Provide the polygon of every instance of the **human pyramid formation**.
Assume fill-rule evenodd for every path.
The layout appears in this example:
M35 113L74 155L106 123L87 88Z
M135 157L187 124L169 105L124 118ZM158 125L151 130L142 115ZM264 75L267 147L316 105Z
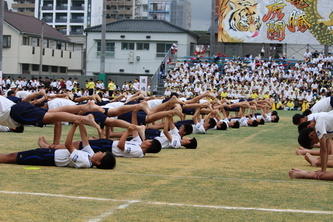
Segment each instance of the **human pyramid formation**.
M39 148L10 154L0 154L0 163L13 163L17 164L85 168L95 167L103 169L113 169L116 165L116 157L134 157L139 158L144 157L146 153L156 153L165 148L179 148L196 149L198 145L196 138L186 137L191 134L205 134L209 130L225 130L229 128L254 127L270 122L278 123L279 119L277 112L271 110L273 101L269 99L230 100L224 99L219 100L207 91L201 95L190 98L182 97L174 93L167 97L148 96L140 91L134 94L123 94L111 100L101 98L97 95L82 97L76 97L70 93L50 94L47 89L41 89L36 92L20 98L15 96L21 91L9 90L6 97L0 95L0 123L3 131L23 133L25 124L41 127L47 124L54 124L54 133L53 142L48 142L42 135L38 140ZM65 144L61 144L61 134L62 122L70 122L72 125L67 135ZM98 138L89 138L86 131L85 124L97 129ZM73 141L73 136L78 127L82 141ZM123 132L115 131L116 127L127 129ZM174 117L178 117L180 121L174 122ZM186 115L191 115L191 119L186 119ZM229 112L236 112L232 117Z
M333 172L326 172L327 167L333 167L333 144L332 140L333 134L333 95L322 99L315 104L311 109L305 111L301 114L295 114L292 120L294 125L298 125L298 133L299 131L298 141L301 147L296 150L296 155L303 155L306 161L315 167L321 167L321 169L317 171L311 172L298 169L293 169L289 171L289 177L297 179L310 179L329 180L333 180ZM318 150L313 150L313 148L321 148Z

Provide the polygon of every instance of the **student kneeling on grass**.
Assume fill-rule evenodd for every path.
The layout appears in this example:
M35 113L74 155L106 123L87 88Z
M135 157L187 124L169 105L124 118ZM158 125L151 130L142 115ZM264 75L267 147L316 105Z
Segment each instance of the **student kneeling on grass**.
M116 160L111 152L99 152L95 153L89 145L87 133L85 128L83 125L79 125L82 142L83 149L79 150L74 147L72 143L73 137L75 132L78 125L74 124L68 133L65 145L67 149L62 149L42 148L14 153L8 154L0 154L0 163L7 163L27 165L54 166L63 167L86 168L90 168L94 166L101 169L113 169L116 164Z

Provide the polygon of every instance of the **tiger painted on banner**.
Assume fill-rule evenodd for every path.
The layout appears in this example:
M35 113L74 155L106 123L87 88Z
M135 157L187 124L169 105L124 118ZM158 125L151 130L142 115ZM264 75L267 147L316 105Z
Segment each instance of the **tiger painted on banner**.
M254 38L259 35L259 31L262 25L261 18L258 12L258 4L256 0L218 0L218 27L218 41L227 42L242 42L249 38Z

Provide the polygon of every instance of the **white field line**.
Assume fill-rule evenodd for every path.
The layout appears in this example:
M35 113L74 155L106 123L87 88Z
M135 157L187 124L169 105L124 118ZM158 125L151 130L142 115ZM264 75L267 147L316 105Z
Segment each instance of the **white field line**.
M188 204L180 203L158 202L154 201L132 200L123 200L104 198L100 198L80 196L70 196L59 194L40 193L24 192L4 191L0 191L0 193L4 194L23 195L37 196L52 197L71 199L91 200L100 201L125 202L126 204L118 206L125 206L130 203L139 203L149 205L162 205L166 206L185 207L216 209L228 210L249 211L261 211L270 212L293 213L314 214L329 215L333 215L333 211L325 211L309 210L287 209L262 208L248 207L236 207L232 206L214 205L206 205Z
M128 206L134 203L136 203L139 201L128 201L127 203L120 205L115 208L108 210L110 211L105 212L97 217L93 219L88 220L88 222L99 222L110 216L117 210L124 209L128 207L130 207Z
M333 185L332 181L314 180L308 180L292 179L284 180L274 179L244 178L221 177L219 176L176 176L172 175L156 174L133 173L125 172L115 172L114 175L131 175L135 176L154 177L163 177L167 178L184 179L190 179L207 180L211 179L212 180L218 180L235 181L239 181L262 182L283 183L288 183L307 184L312 184L317 183L329 185ZM96 171L93 173L98 173L102 171Z

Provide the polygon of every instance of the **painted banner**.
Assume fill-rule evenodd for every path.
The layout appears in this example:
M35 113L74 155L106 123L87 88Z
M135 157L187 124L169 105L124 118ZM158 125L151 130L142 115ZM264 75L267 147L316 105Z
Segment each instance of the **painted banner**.
M141 76L139 77L140 89L142 91L147 91L148 89L148 77L146 76Z
M217 0L216 11L218 19L218 42L226 42L263 43L278 43L301 44L312 44L333 45L333 0Z

